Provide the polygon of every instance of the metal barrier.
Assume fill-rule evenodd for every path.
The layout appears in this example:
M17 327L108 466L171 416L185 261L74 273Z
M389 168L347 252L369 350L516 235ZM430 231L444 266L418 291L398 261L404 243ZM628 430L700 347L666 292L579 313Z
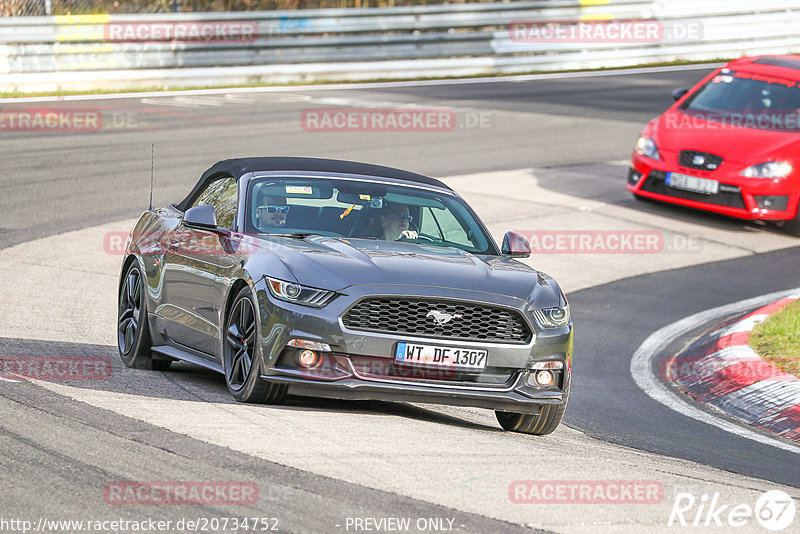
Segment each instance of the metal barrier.
M307 81L503 73L611 67L675 60L704 60L758 53L783 53L800 50L800 2L794 0L623 0L544 0L525 2L361 9L338 9L268 12L64 16L60 17L0 17L0 91L46 90L50 87L87 89L125 86L204 85L267 82ZM591 29L608 30L612 21L625 25L652 23L653 34L638 39L591 36ZM580 22L588 33L574 38L547 38L546 32L573 27Z

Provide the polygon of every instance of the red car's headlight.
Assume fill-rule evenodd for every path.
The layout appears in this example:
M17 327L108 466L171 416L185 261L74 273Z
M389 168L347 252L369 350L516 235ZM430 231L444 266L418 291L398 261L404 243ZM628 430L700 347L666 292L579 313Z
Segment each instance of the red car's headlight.
M789 162L783 161L772 161L751 166L745 169L741 173L742 176L750 178L766 178L770 179L775 178L785 178L792 172L793 167Z
M635 150L638 155L648 157L652 159L660 159L660 155L657 149L655 142L650 138L645 136L641 136L637 139Z

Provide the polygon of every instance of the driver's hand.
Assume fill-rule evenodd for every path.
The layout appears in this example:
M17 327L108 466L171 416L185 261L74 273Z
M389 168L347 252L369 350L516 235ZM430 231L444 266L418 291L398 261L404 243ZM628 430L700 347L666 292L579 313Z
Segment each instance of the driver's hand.
M413 239L417 239L418 237L418 232L413 230L405 230L400 233L400 238Z

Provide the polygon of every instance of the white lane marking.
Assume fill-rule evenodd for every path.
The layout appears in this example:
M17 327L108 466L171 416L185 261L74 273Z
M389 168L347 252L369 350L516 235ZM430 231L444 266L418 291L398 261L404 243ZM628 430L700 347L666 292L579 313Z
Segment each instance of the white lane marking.
M255 99L243 97L235 94L227 93L224 95L224 99L229 102L244 104L252 104L256 102Z
M692 418L743 438L748 439L800 455L800 446L793 445L748 429L722 418L710 414L686 402L660 382L652 370L653 359L674 339L690 331L699 325L728 315L745 311L752 308L764 305L797 292L800 288L786 291L780 291L744 300L697 313L660 329L649 336L634 353L630 366L630 372L637 386L653 399L671 409L687 417Z
M140 101L144 104L170 106L189 108L208 107L206 106L218 107L225 104L225 99L220 99L216 96L196 97L193 98L186 95L175 95L170 98L161 98L157 99L143 98Z
M596 71L487 77L481 78L470 78L384 82L350 83L280 86L225 88L124 93L27 97L17 98L1 98L0 104L100 100L113 99L146 98L182 95L187 96L214 95L240 93L257 93L372 89L429 86L462 85L492 83L516 83L540 80L567 79L632 75L681 71L704 70L711 71L723 64L708 64L684 65Z

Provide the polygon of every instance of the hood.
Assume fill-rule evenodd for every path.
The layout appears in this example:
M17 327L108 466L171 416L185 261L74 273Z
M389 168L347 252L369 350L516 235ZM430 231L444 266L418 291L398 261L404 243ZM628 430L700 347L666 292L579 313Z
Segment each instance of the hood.
M552 278L520 262L499 256L476 255L457 248L432 246L415 243L315 236L304 239L264 236L259 239L272 255L278 257L299 283L313 287L340 291L355 285L402 285L436 287L493 293L537 302L539 306L555 306L564 304L560 289Z
M682 150L694 150L706 152L723 157L726 162L739 164L745 166L768 161L790 158L800 149L800 133L783 131L763 130L741 126L734 126L704 119L684 113L673 107L649 124L644 134L652 137L661 153L670 164L673 157L677 161L677 153Z

